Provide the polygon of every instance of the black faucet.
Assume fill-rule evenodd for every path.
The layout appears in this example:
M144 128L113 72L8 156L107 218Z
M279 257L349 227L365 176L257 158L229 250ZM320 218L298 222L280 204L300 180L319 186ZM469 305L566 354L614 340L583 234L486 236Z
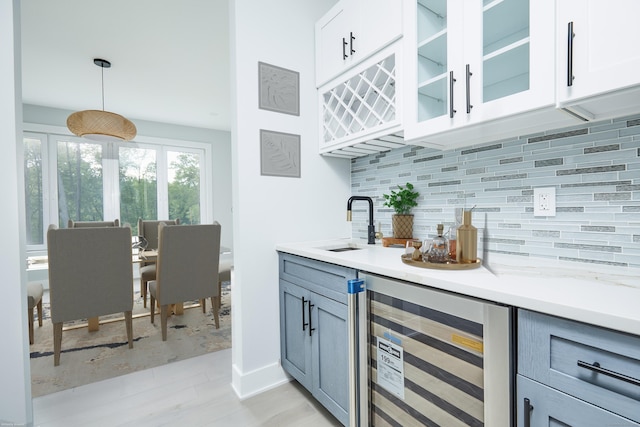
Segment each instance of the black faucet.
M375 244L375 238L376 234L375 229L373 215L373 202L371 198L366 196L353 196L348 199L347 208L347 221L352 221L352 215L351 208L353 200L361 200L368 201L369 205L369 214L368 237L368 244Z

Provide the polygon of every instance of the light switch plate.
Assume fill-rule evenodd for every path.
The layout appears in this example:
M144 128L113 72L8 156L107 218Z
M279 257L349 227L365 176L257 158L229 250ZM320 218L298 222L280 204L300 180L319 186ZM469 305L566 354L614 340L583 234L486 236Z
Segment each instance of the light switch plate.
M542 188L534 188L534 195L533 199L534 207L534 216L540 216L547 217L556 215L556 191L555 187L544 187Z

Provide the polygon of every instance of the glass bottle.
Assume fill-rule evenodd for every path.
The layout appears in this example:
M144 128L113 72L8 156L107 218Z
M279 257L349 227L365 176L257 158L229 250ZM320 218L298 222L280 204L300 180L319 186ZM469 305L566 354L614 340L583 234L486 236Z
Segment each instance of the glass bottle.
M475 263L477 260L477 229L471 223L471 210L466 210L463 214L463 224L457 230L456 261L460 263Z
M445 263L449 261L449 247L447 238L443 234L444 227L443 224L437 224L437 235L432 241L428 249L427 254L426 261L434 263Z

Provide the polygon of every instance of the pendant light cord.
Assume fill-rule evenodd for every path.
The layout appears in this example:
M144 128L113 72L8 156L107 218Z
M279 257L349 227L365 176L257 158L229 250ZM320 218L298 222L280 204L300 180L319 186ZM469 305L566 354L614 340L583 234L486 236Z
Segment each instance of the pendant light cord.
M101 66L102 85L102 108L103 112L105 110L104 107L104 66Z

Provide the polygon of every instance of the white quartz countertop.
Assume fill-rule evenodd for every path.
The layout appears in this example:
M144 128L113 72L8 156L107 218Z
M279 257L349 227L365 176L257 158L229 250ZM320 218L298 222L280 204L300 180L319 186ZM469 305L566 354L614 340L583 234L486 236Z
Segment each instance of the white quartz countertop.
M585 263L566 262L521 256L511 256L488 254L480 268L469 270L446 270L428 269L405 264L400 260L405 248L384 247L379 243L367 246L366 241L347 239L333 239L322 241L277 244L276 250L393 278L486 300L514 306L634 334L640 336L640 269ZM341 252L332 252L326 249L348 246L356 246L364 249Z

